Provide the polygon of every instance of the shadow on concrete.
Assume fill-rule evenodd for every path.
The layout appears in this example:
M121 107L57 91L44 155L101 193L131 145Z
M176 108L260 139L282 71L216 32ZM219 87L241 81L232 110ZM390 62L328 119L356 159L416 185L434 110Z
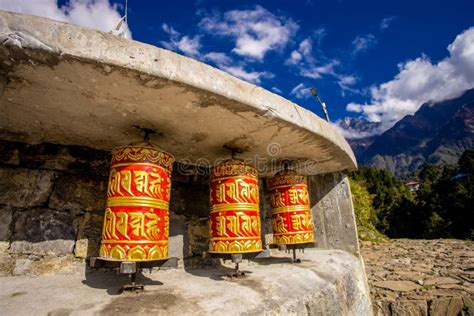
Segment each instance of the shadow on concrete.
M82 283L92 288L101 289L105 289L109 295L119 295L121 287L126 284L130 284L131 280L128 275L118 274L113 271L106 271L100 270L98 271L86 272L85 276L85 280L82 281ZM149 285L163 285L163 283L159 281L153 280L145 276L141 273L138 273L137 279L137 283L140 283L146 286Z
M264 265L281 264L292 264L291 254L287 257L273 257L256 259L252 260L254 262L260 265Z
M184 270L188 273L199 277L203 277L218 281L231 280L230 275L235 272L234 268L224 266L218 258L207 258L203 259L202 257L192 257L184 260ZM249 276L253 271L245 270L240 270Z

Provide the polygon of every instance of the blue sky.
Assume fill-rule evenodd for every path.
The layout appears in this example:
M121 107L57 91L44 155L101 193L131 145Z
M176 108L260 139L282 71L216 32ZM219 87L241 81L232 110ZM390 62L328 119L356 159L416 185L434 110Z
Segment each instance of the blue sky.
M308 87L316 87L322 99L327 103L331 119L335 121L348 117L362 117L381 124L375 134L388 128L405 115L414 113L423 102L437 101L456 96L466 89L474 87L474 1L362 1L330 0L275 1L151 1L129 0L128 27L133 39L172 50L210 64L241 78L275 92L320 115L321 109L308 92ZM123 1L91 0L74 0L57 2L53 0L17 1L0 0L0 9L46 16L103 30L110 29L123 12ZM358 137L357 131L346 131L345 136Z

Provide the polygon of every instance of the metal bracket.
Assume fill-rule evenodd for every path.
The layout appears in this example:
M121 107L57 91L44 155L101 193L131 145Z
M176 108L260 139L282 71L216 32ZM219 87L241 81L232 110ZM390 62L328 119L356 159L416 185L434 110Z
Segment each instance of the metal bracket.
M244 259L249 260L255 259L270 258L270 253L266 248L260 252L251 253L235 254L224 254L212 253L208 253L211 258L220 258L224 260L230 260L235 264L235 268L233 273L227 274L231 278L235 278L244 277L246 273L239 269L239 265Z
M304 253L305 248L309 248L314 247L314 243L307 243L305 244L285 245L278 245L278 249L281 251L284 251L288 253L292 253L291 263L295 264L296 263L301 263L301 259L297 258L296 255L296 250L299 250L300 253Z
M89 264L91 268L97 269L102 268L109 268L114 269L118 273L123 274L127 274L131 279L131 283L123 285L119 291L119 293L126 291L133 291L138 292L144 290L144 285L140 283L137 283L138 274L141 272L142 268L163 267L172 267L177 268L178 264L178 260L175 256L166 260L155 261L137 262L124 261L108 260L98 257L91 257L89 260Z
M243 258L242 254L232 254L231 257L232 262L235 263L235 268L234 272L229 275L232 278L236 278L243 277L245 276L245 272L239 270L239 263L242 262Z

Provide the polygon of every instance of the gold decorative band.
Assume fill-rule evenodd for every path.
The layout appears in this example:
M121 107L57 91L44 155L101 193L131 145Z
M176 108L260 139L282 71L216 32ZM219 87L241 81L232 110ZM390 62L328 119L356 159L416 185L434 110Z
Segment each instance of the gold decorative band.
M294 205L290 206L286 206L273 209L272 213L275 214L286 212L297 211L310 211L309 206L307 205Z
M242 240L260 240L261 238L261 236L255 236L253 237L212 237L211 240L214 241L225 241Z
M290 184L292 185L288 184L275 186L270 187L271 192L272 191L276 189L283 188L293 187L298 186L304 186L307 190L307 185L304 183L298 183L294 184Z
M102 243L109 244L158 244L167 245L169 241L165 240L152 241L148 240L102 240Z
M236 176L221 177L213 179L214 182L217 181L225 180L230 179L240 179L253 180L257 182L258 184L258 179L252 176L238 175L234 175Z
M157 164L142 162L137 162L135 163L116 163L110 166L112 167L112 168L124 166L145 166L162 169L163 170L167 172L168 172L168 170L162 166Z
M211 213L216 212L223 211L236 210L259 211L259 207L258 204L250 203L231 203L227 204L224 204L212 205L211 209Z
M131 206L146 207L164 209L168 210L169 206L169 203L162 200L144 197L109 197L107 200L107 207L126 206Z
M313 231L311 230L307 231L301 231L293 232L279 233L275 233L272 235L277 236L294 235L305 234L305 233L309 233L313 234Z

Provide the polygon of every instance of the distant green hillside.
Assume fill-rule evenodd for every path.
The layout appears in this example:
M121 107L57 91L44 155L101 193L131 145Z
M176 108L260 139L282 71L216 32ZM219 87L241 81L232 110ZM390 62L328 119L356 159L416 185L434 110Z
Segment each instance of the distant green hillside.
M355 216L358 230L358 235L360 240L378 242L388 239L376 229L375 226L377 219L373 205L373 201L372 197L364 186L359 183L355 180L351 179L350 184L355 212Z
M420 183L419 191L410 192L399 179L395 178L388 170L369 167L362 167L350 175L356 219L359 226L360 240L378 240L385 235L391 238L443 238L474 239L474 213L471 208L474 203L474 149L464 151L457 165L450 165L442 167L429 164L424 164L420 172L415 175Z

